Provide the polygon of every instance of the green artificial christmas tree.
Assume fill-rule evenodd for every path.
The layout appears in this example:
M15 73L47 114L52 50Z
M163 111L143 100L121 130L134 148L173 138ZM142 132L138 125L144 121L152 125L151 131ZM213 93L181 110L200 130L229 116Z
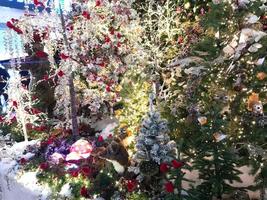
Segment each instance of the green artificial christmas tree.
M244 165L249 166L253 165L254 173L258 173L258 183L252 189L261 188L261 199L264 199L266 183L265 168L265 156L264 151L266 147L266 118L265 114L266 92L266 33L265 20L266 6L263 1L219 1L215 0L208 4L209 10L201 19L200 24L204 31L199 41L191 46L187 57L174 59L167 67L173 75L173 79L170 90L173 95L169 95L168 102L164 101L161 105L168 105L164 115L168 116L168 120L173 122L173 135L178 138L185 138L184 153L193 159L193 168L199 171L199 179L203 181L193 190L199 199L223 199L225 195L234 191L232 181L240 181L238 167ZM172 113L171 117L168 113Z

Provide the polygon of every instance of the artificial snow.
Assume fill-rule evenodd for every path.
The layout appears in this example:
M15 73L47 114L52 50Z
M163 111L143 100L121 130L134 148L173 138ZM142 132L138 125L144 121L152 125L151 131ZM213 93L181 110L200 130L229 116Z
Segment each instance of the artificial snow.
M35 154L31 153L23 154L27 147L36 145L38 141L31 141L29 142L23 142L14 144L12 147L5 146L1 146L0 149L1 154L0 155L0 200L12 200L16 199L29 200L48 200L51 192L47 186L42 186L37 183L36 172L28 172L22 173L19 167L18 162L21 158L29 159Z

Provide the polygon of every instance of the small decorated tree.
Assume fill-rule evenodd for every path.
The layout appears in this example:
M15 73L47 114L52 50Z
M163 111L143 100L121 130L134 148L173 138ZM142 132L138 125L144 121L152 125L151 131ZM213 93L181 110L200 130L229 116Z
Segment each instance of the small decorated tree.
M137 179L143 185L142 189L148 190L152 190L154 197L161 194L158 193L160 188L162 187L162 178L160 175L160 167L161 163L170 163L177 157L177 152L176 143L169 138L168 133L168 128L167 121L161 118L159 113L153 110L153 95L150 96L150 110L147 116L143 121L138 135L136 139L136 146L135 144L136 151L132 159L135 163L136 166L129 167L129 171L132 171L136 174L138 174Z

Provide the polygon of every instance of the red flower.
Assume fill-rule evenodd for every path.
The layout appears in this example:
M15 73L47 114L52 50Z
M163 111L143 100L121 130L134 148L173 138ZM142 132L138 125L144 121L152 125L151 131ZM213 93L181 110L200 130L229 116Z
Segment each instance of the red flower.
M122 36L120 33L117 33L117 37L120 39Z
M111 41L111 39L107 36L105 36L105 43L110 43Z
M118 49L120 46L121 48L121 43L119 41L117 44Z
M107 92L111 92L111 90L110 86L106 86L106 90Z
M160 166L160 171L163 173L167 172L169 169L169 167L167 163L161 163Z
M126 184L127 184L127 189L129 192L133 192L137 186L137 182L134 178L133 180L128 180Z
M77 170L75 171L70 172L71 176L74 177L78 177L79 173Z
M64 76L64 72L61 70L56 74L60 77L63 77Z
M14 27L14 26L9 20L6 24L7 27L11 29L15 28Z
M100 0L96 0L96 6L100 6L101 5L101 1Z
M80 195L84 197L88 197L89 195L88 196L88 191L86 187L84 185L80 190Z
M184 164L185 163L175 160L172 161L172 166L176 169L177 169L181 168Z
M169 182L165 183L165 190L170 193L173 193L174 191L174 186L172 182Z
M61 59L65 60L69 58L69 56L64 54L65 53L61 53L60 56Z
M92 170L88 167L83 167L81 170L82 174L85 176L89 176L92 172Z
M97 140L99 141L97 142L103 142L104 140L103 136L99 136Z
M90 15L87 11L83 11L82 16L89 20L90 19Z
M18 108L18 103L15 101L13 101L12 104L13 107Z
M42 170L46 170L50 167L49 166L47 162L43 162L45 163L41 163L39 166L40 169Z
M48 56L45 52L41 51L37 51L35 54L36 56L40 58L44 58Z
M19 162L20 165L23 165L27 163L27 160L25 158L21 158Z

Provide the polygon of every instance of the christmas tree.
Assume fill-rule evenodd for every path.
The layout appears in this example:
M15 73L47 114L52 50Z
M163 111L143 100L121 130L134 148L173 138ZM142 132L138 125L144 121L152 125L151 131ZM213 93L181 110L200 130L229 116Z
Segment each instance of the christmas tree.
M168 65L174 75L171 89L176 95L169 99L168 109L173 115L168 119L175 122L174 129L176 137L186 138L185 143L184 153L193 158L193 168L199 171L199 179L204 181L195 188L196 196L200 198L210 199L214 198L222 199L224 195L235 190L232 186L232 181L239 181L239 175L238 166L252 163L256 166L255 173L260 168L259 184L264 188L266 179L264 173L265 160L263 155L266 127L266 119L264 113L264 99L266 99L265 74L265 64L266 29L264 23L266 7L262 1L214 1L208 4L210 9L201 19L200 24L204 31L200 41L191 46L187 57L178 58ZM262 151L254 151L258 148Z
M167 122L166 120L161 119L160 115L157 111L153 110L153 100L154 98L152 94L150 97L150 110L147 115L143 120L140 130L136 139L136 143L135 148L136 152L133 156L132 160L135 164L135 166L130 167L128 171L132 171L138 175L137 180L144 184L147 190L152 190L154 197L160 194L156 191L161 187L160 166L163 163L170 163L176 158L177 154L177 150L176 143L169 138L168 131L169 133Z

